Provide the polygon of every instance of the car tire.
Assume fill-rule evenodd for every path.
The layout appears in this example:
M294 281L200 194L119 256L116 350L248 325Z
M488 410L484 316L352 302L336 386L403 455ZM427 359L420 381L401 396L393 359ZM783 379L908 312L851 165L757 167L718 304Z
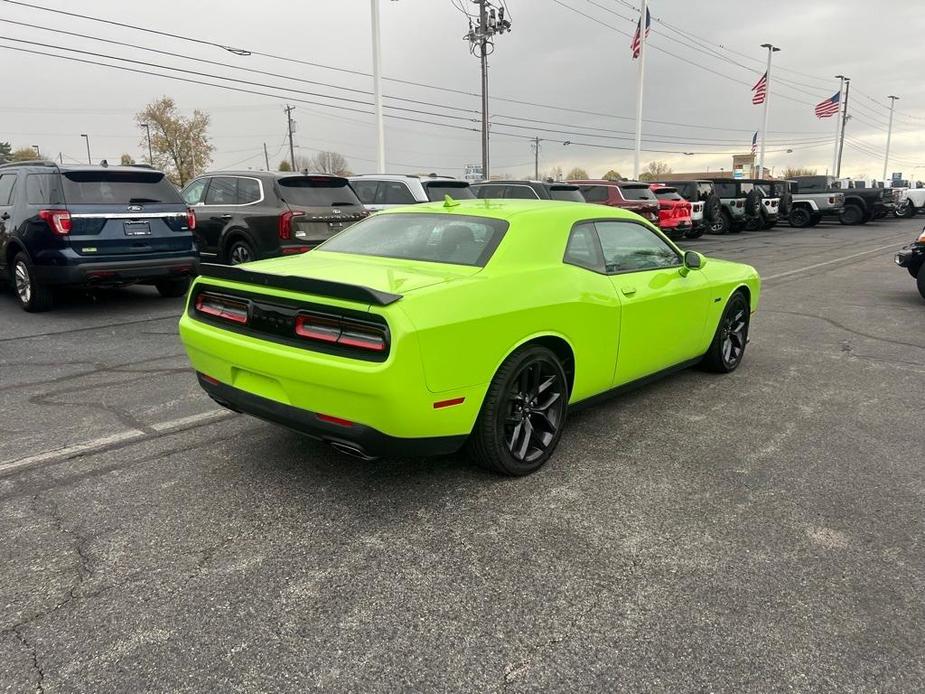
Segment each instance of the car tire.
M227 243L223 257L223 261L229 265L237 265L256 260L256 255L253 246L245 239L241 237L234 237Z
M685 238L689 239L693 239L700 238L705 232L706 226L704 225L699 226L701 227L693 228L685 234Z
M498 473L511 476L523 476L536 471L551 457L559 441L566 419L569 390L566 375L561 363L553 352L541 345L529 345L511 354L498 369L486 393L478 419L468 442L469 455L481 466Z
M715 193L708 196L704 204L703 212L705 221L709 222L713 222L723 215L723 209L721 200Z
M20 252L14 258L10 270L10 279L15 296L21 307L28 312L43 312L52 308L54 301L52 288L36 281L34 268L29 258L24 252Z
M184 296L187 292L191 283L190 278L186 277L158 281L154 285L160 295L166 298L175 298Z
M897 206L894 212L894 216L901 218L911 218L917 215L917 210L913 202L907 199Z
M803 228L811 225L813 216L809 210L802 206L800 207L793 207L790 212L789 221L791 227L798 228Z
M729 233L734 234L740 234L746 227L746 222L742 221L734 222L730 225Z
M919 269L916 278L917 288L919 292L923 299L925 299L925 265L919 266Z
M723 209L720 214L716 217L714 221L709 222L709 233L719 235L724 235L729 233L732 223L729 214Z
M822 221L823 217L821 214L815 213L817 214L813 214L811 219L810 226L814 227L816 226Z
M748 334L750 315L750 305L743 291L738 291L732 295L727 303L719 322L712 342L701 363L703 369L716 373L729 373L737 369L743 359L748 340Z
M852 204L845 206L839 218L839 220L842 225L857 225L865 223L865 216L863 211L859 206Z

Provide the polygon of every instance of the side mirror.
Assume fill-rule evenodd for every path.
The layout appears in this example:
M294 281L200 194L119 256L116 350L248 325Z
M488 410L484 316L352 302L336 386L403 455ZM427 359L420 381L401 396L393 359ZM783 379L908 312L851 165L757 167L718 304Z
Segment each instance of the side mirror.
M702 265L702 256L697 252L688 250L684 254L683 260L686 268L691 269L700 269Z

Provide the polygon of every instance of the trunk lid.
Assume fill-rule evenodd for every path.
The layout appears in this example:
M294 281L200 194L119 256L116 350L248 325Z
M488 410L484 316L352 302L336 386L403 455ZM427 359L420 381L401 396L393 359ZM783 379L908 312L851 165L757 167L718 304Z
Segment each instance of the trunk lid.
M291 222L291 234L293 238L316 246L369 214L350 186L346 178L336 176L318 175L293 175L279 178L277 182L277 193L292 213Z

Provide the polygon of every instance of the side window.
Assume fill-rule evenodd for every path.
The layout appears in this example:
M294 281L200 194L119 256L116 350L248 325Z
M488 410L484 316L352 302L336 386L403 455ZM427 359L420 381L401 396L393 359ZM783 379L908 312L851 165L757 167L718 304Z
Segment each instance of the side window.
M51 204L64 204L63 196L60 190L60 186L56 174L43 173L41 174L29 174L26 178L26 185L27 203L36 205Z
M361 180L351 182L351 185L356 195L363 204L374 204L376 198L379 181L373 180Z
M595 222L603 253L606 273L616 273L638 271L680 266L682 261L676 251L653 232L640 224L618 221Z
M564 257L564 262L601 273L604 269L594 224L590 222L576 224L570 233Z
M746 195L754 189L754 184L747 182L741 183L740 191L742 196Z
M412 204L416 202L408 187L404 183L391 181L383 181L379 188L378 197L377 201L381 204Z
M496 184L486 184L484 185L480 185L476 187L476 194L479 199L495 199L502 198L504 193L504 187Z
M703 183L698 185L699 199L702 201L706 201L711 194L712 190L710 185Z
M505 186L505 193L504 197L508 199L538 199L536 192L528 186L518 185Z
M219 177L212 178L205 199L205 205L227 205L236 204L236 179L231 177Z
M181 195L186 203L189 205L194 205L199 204L202 200L203 195L208 182L208 178L201 178L193 181L182 191Z
M259 201L261 197L261 192L260 183L254 178L241 178L237 179L237 197L236 195L237 204L247 204Z
M0 206L6 206L12 204L14 188L15 188L16 174L5 174L0 177Z

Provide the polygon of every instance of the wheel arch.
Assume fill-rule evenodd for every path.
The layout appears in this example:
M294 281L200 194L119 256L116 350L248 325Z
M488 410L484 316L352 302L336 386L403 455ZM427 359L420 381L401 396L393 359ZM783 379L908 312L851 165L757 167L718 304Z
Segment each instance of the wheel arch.
M254 238L247 228L236 223L231 223L221 233L219 243L219 256L224 257L230 243L239 238L249 243L254 250L255 254L259 252L259 249Z
M491 379L497 373L501 366L512 354L525 347L536 344L545 347L554 353L561 361L566 377L570 395L574 385L576 364L575 359L575 352L571 343L560 333L547 332L534 334L524 338L507 350L492 372Z
M792 201L791 208L805 208L811 211L818 211L818 207L815 201L811 200L801 200L799 201Z
M854 195L846 196L844 202L845 206L849 205L853 205L859 207L864 211L868 210L868 206L866 202L862 197Z
M31 260L31 256L28 251L22 243L15 239L11 239L8 243L5 249L4 255L5 267L8 268L12 267L13 260L17 254L21 252L26 254L27 257Z

